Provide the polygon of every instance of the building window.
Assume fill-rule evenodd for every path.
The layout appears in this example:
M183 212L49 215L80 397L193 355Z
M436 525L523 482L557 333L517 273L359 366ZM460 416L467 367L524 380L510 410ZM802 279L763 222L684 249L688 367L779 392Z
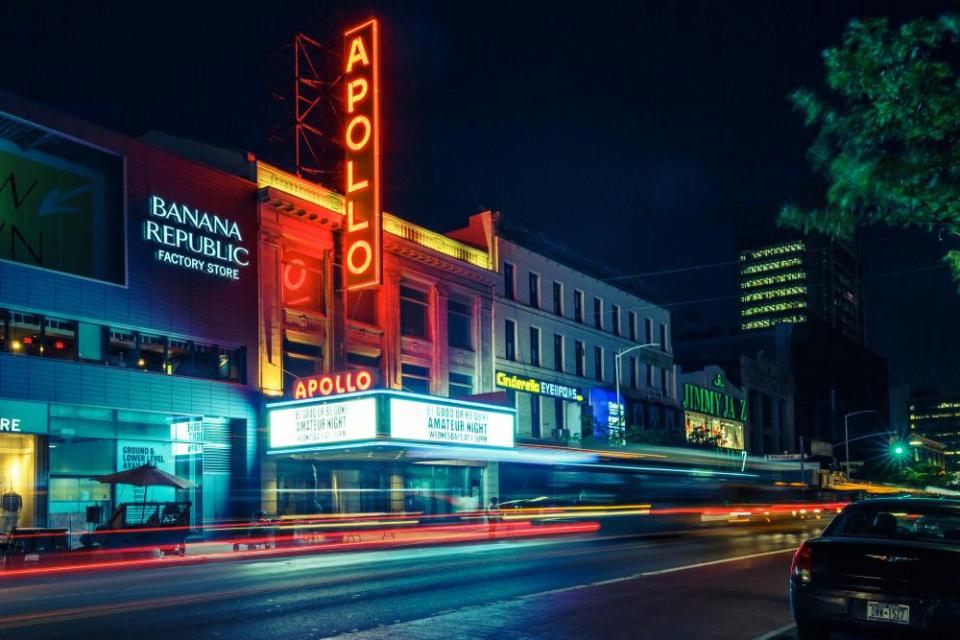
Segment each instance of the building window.
M112 366L127 367L132 367L136 366L136 336L135 332L123 329L111 328L109 332L108 355L107 363Z
M617 336L621 336L620 315L620 307L617 305L612 305L611 310L611 314L612 332Z
M530 361L531 365L539 367L541 364L541 334L539 328L530 326Z
M637 317L636 312L630 311L628 315L628 319L629 325L628 329L629 333L629 339L634 342L638 341L637 340Z
M584 292L575 289L574 294L574 320L579 323L584 323Z
M167 339L163 336L141 333L138 334L138 345L139 357L137 363L138 368L146 371L161 372L165 372Z
M582 341L576 340L575 343L575 374L581 377L585 375L585 346Z
M504 292L506 299L515 300L515 269L512 263L504 262Z
M459 398L471 395L473 392L473 376L451 372L449 374L449 397L454 398Z
M283 342L283 363L284 389L291 389L295 379L318 374L323 372L323 352L322 347L314 342L320 338L302 334L287 332Z
M505 322L505 358L512 361L516 361L516 324L514 320L506 319Z
M653 340L652 336L653 326L653 322L651 318L645 318L645 343L652 344Z
M553 285L553 300L554 314L563 317L563 284L554 280Z
M470 305L452 299L447 302L448 338L448 346L472 351L472 317Z
M43 357L67 360L76 360L76 346L77 323L69 320L63 320L46 317L43 323L44 327L43 338Z
M428 296L427 292L401 285L400 290L400 311L401 331L402 335L423 338L428 338Z
M638 389L637 368L637 361L635 357L631 356L629 361L630 369L630 387L634 389Z
M10 349L11 353L40 357L43 351L43 346L41 337L42 327L41 316L18 312L11 312L8 329Z
M541 399L539 395L532 394L530 395L531 419L531 434L533 438L541 438Z
M599 298L594 297L594 322L597 329L603 329L603 301Z
M666 369L661 369L661 379L660 383L662 392L666 395L668 386L668 373Z
M346 300L347 307L346 311L348 319L370 325L377 326L377 321L378 291L371 289L363 289L365 290L347 291Z
M102 326L80 322L77 326L78 357L80 361L99 363L103 363L105 359L104 354L104 342L105 332Z
M595 364L594 377L598 380L602 382L604 378L603 375L604 371L603 362L603 348L599 346L595 346L594 352L595 358Z
M379 355L370 355L354 352L347 352L347 365L350 370L366 369L376 372L380 372L381 358Z
M530 272L529 277L529 303L531 307L540 308L541 304L540 295L540 277L537 273Z
M646 363L646 385L648 388L653 386L653 369L652 365Z
M554 334L553 343L554 353L555 371L562 372L564 371L564 337L560 334Z
M554 401L555 427L559 432L563 430L565 426L565 411L564 400L557 398ZM558 433L558 437L562 434Z
M667 328L666 324L662 323L660 325L660 349L665 352L668 350L667 335Z
M403 390L415 393L429 394L430 390L430 368L405 363L401 363L401 382Z

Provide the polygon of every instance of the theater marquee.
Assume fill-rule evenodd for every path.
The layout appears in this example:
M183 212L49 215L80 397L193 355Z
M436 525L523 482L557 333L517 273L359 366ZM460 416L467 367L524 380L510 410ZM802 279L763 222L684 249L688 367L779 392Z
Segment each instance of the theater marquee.
M345 48L343 74L345 90L345 126L343 132L345 155L345 205L346 225L343 237L344 283L346 289L353 290L379 286L382 282L381 243L379 106L379 58L378 25L374 19L344 33Z

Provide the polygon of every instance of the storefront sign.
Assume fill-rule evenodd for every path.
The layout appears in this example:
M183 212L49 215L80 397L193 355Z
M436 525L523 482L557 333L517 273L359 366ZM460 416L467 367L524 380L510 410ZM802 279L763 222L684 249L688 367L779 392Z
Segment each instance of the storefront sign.
M48 433L48 409L46 404L12 400L0 399L0 434L7 433Z
M521 377L498 370L496 374L496 383L498 387L577 402L581 402L585 399L578 388L533 378Z
M345 126L343 133L345 152L345 179L344 200L346 223L343 235L344 287L349 290L378 286L382 283L381 246L382 239L380 197L379 82L379 38L377 21L371 20L344 33L344 64L342 80L345 91Z
M368 370L359 370L311 376L297 379L294 385L294 399L302 399L365 391L371 388L373 384L373 373Z
M450 444L508 447L514 446L514 415L461 405L450 405L398 398L390 398L390 432L392 438L436 442Z
M131 440L118 440L117 445L117 470L122 471L135 468L146 464L150 464L167 473L175 474L175 466L171 442L166 442ZM168 501L174 499L175 491L172 487L149 487L147 491L144 487L134 487L132 497L122 497L118 495L118 500L137 502L142 502L146 499L153 501Z
M169 202L153 194L148 201L149 218L143 223L143 239L161 246L153 253L156 260L182 268L235 280L239 279L241 269L249 265L249 250L242 245L243 239L237 222L181 203Z
M737 421L747 422L747 405L746 401L717 390L707 389L686 382L683 386L683 408L688 410Z
M271 448L295 447L376 438L376 399L371 397L273 409L269 410L269 436Z

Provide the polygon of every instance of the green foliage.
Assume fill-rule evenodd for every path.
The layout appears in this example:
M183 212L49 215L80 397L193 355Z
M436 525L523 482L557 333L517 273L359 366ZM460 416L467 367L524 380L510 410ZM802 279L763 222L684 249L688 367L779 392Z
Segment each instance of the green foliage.
M900 469L898 480L906 485L922 488L929 486L935 486L946 487L955 483L955 477L951 474L947 474L942 468L935 464L931 463L923 463L921 464L906 466Z
M960 52L960 17L949 15L936 20L918 19L892 28L887 19L851 20L846 29L842 45L822 52L826 74L826 92L799 89L789 97L808 125L818 132L807 154L814 169L826 179L827 189L824 208L809 210L788 203L780 213L781 224L849 240L857 227L878 223L960 236L960 79L957 68ZM960 284L960 250L951 250L943 259L952 267L955 280Z

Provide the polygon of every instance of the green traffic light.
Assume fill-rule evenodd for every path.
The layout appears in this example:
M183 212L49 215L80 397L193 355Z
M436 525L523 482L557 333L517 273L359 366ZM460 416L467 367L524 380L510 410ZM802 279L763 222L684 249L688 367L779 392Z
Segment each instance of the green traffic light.
M900 455L903 453L903 449L902 446L897 446L894 450L895 454Z

